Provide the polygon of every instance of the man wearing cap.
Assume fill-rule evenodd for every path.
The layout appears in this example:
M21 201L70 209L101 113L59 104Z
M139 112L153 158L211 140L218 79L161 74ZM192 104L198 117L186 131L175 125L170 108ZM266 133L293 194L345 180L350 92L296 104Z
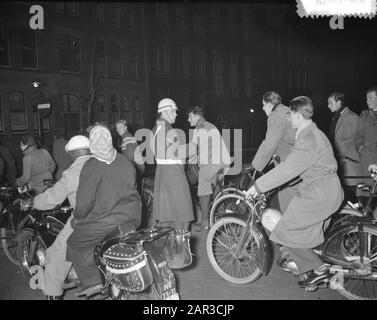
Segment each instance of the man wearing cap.
M117 152L113 146L111 134L107 127L96 125L89 131L90 149L92 156L85 164L81 172L77 194L77 202L72 221L73 231L68 240L66 260L71 261L80 281L82 290L78 295L88 295L99 292L102 288L102 279L94 259L94 250L98 243L102 241L106 235L115 232L125 232L133 230L139 226L141 221L141 200L136 185L136 171L132 163L122 154Z
M122 152L134 165L137 170L138 177L141 177L144 173L145 169L145 165L141 162L141 156L137 149L138 145L136 140L130 132L128 131L127 122L125 119L121 119L116 122L115 127L116 125L116 130L121 139L120 144L120 148Z
M177 131L173 129L172 124L174 124L177 116L177 108L176 104L172 99L164 98L158 103L158 118L155 126L153 130L154 135L153 140L153 149L157 165L156 170L154 186L153 213L153 217L161 223L166 224L176 229L177 244L181 245L182 237L186 239L190 237L189 228L190 222L194 220L193 208L190 190L186 175L183 167L186 157L185 151L181 159L176 153L180 146L186 148L180 140Z
M76 194L79 182L80 173L85 162L90 158L89 143L89 139L82 135L78 135L71 138L65 147L66 152L69 154L74 162L71 165L67 170L63 171L62 176L54 185L35 197L33 201L33 207L38 210L48 210L54 208L68 198L70 205L73 209L76 207ZM68 237L73 231L71 225L72 215L67 221L64 227L59 234L52 245L47 249L44 274L43 289L42 289L48 300L57 300L62 299L64 282L71 268L72 264L66 261L67 241Z

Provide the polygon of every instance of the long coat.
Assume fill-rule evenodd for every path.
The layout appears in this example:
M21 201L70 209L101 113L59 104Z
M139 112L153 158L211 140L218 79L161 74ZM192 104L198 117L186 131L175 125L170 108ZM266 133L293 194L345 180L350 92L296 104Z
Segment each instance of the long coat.
M355 143L356 148L360 153L359 176L369 176L368 167L370 164L377 163L377 117L372 110L364 110L361 114L359 120L356 134ZM359 182L363 182L365 183L372 184L372 179L360 179ZM358 190L358 194L362 196L362 193ZM360 149L361 145L363 148Z
M324 241L323 229L324 221L334 213L340 206L343 200L344 195L337 172L337 163L334 156L332 147L329 141L321 130L313 123L298 133L294 148L285 161L258 179L255 184L256 189L260 192L266 192L279 186L299 175L303 180L299 187L297 195L293 198L284 214L274 229L271 234L270 239L285 246L295 248L313 248L320 244Z
M188 222L194 220L194 215L190 189L183 165L184 160L174 159L169 155L169 148L174 144L179 144L179 138L171 124L164 120L159 119L153 129L154 137L154 152L157 164L154 185L153 214L153 218L162 222Z
M270 161L273 155L275 154L280 157L280 159L283 163L293 148L295 141L295 131L292 127L287 116L289 108L283 104L279 104L268 117L267 122L267 130L265 138L254 157L252 164L255 169L259 171L262 171ZM289 187L286 187L278 193L280 209L283 213L287 208L289 203L296 193L297 191L297 185Z
M357 126L359 120L359 116L348 108L346 106L343 111L340 115L337 123L335 128L334 145L334 150L338 157L342 157L341 160L340 176L357 176L359 173L359 154L356 149L355 145L355 141ZM353 185L357 184L357 179L353 179L344 179L344 183L347 185ZM345 159L344 156L354 160Z
M199 169L198 184L198 196L204 196L212 194L212 188L211 184L215 183L216 179L217 173L221 168L229 167L231 164L231 159L227 148L221 134L215 125L209 122L203 117L198 122L193 134L193 142L197 148L197 160Z
M45 179L52 179L52 173L54 172L56 165L48 151L45 149L37 149L36 146L31 146L25 151L25 155L23 159L23 176L17 179L17 184L22 185L28 182L32 189L39 193L45 190L46 188L43 181Z

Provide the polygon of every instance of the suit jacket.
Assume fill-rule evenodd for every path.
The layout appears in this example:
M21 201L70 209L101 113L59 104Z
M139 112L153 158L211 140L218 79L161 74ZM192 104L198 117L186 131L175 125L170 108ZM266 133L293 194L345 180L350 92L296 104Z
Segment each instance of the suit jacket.
M359 172L359 176L369 176L368 166L373 163L377 163L377 118L371 110L364 110L361 114L359 120L356 134L355 143L356 148L359 152L360 157ZM372 179L360 179L359 182L364 182L370 184L374 183ZM360 149L361 145L364 147Z
M290 123L287 114L289 111L288 107L282 104L278 104L267 120L267 129L266 136L259 148L253 160L252 164L255 169L261 172L269 162L274 154L280 157L281 161L285 160L295 144L295 132Z
M357 151L355 146L355 142L357 127L359 119L358 115L357 115L347 107L346 107L340 115L335 129L334 146L335 152L337 156L341 157L341 176L357 176L358 174L359 164L349 160L348 160L343 157L348 157L356 161L359 161L359 155ZM357 183L356 179L344 179L345 183L353 185Z

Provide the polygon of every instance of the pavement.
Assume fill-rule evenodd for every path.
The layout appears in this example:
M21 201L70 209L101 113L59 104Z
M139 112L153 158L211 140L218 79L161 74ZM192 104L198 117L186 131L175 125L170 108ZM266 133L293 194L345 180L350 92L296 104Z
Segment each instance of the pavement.
M186 269L174 271L177 281L178 291L182 300L344 300L343 296L335 290L331 289L320 289L315 292L307 292L297 285L297 278L292 275L278 268L274 263L271 270L267 276L262 276L254 282L244 285L238 285L230 283L222 279L213 269L207 257L206 250L206 233L202 232L193 232L191 243L194 254L192 265ZM0 300L45 300L44 296L39 289L31 289L26 282L21 273L18 266L11 263L5 255L2 249L0 249ZM74 295L78 289L71 289L66 291L65 300L83 300ZM278 251L275 246L275 258Z

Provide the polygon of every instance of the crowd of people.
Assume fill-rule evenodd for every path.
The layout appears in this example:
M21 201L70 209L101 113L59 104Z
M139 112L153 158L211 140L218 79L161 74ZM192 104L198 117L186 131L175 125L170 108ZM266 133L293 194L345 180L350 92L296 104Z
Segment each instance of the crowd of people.
M280 245L282 254L277 263L284 269L296 268L301 274L299 285L303 287L317 283L328 276L328 267L312 249L324 242L323 233L331 215L339 209L344 200L344 189L354 188L361 178L370 184L369 171L377 169L377 86L368 90L366 97L368 109L362 112L360 117L349 108L342 93L331 93L328 99L328 107L334 114L328 135L324 134L312 120L315 108L310 98L305 96L296 97L285 107L278 92L272 91L266 92L262 98L263 109L267 116L267 133L252 161L253 169L263 171L276 155L280 160L273 169L261 176L247 192L247 196L266 192L282 185L278 195L280 211L284 214L270 235L271 240ZM114 124L119 138L119 145L115 142L109 129L105 124L97 123L87 129L88 135L74 135L69 141L65 140L60 132L56 130L52 157L45 148L38 148L33 136L22 136L19 146L24 154L22 176L17 178L14 161L8 150L0 146L0 169L5 168L7 180L12 185L29 184L35 192L33 207L39 210L50 210L68 198L73 211L64 228L47 251L44 273L43 291L48 299L62 299L64 282L73 264L81 286L80 295L102 288L102 281L94 260L94 248L111 232L123 234L136 229L141 225L142 211L140 182L145 170L136 139L129 133L127 120L121 119ZM200 106L191 107L187 113L189 124L196 129L187 144L173 127L179 108L171 98L163 98L157 107L158 116L153 131L152 147L156 165L154 184L153 218L175 229L176 246L183 247L177 251L185 253L177 258L172 268L183 268L192 262L189 240L192 230L206 231L209 227L210 198L213 192L212 186L219 171L232 165L230 154L216 126L206 120L203 110ZM198 183L197 194L200 204L200 214L194 210L190 186L183 166L188 162L196 164L198 169ZM49 189L43 184L44 179L54 179L58 181Z

